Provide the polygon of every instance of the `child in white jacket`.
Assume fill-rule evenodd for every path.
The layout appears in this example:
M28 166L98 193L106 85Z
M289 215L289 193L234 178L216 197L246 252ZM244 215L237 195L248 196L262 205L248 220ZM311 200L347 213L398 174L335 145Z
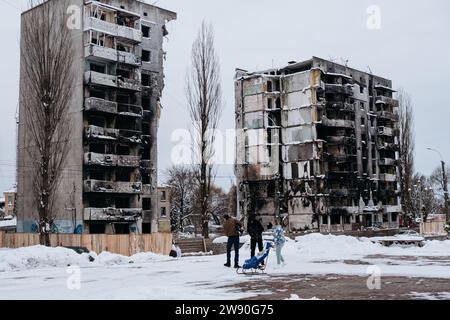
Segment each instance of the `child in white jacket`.
M275 247L277 259L277 264L279 265L282 263L284 266L285 262L284 258L281 253L283 247L286 240L284 235L284 231L277 218L274 221L274 227L272 228L272 232L274 240Z

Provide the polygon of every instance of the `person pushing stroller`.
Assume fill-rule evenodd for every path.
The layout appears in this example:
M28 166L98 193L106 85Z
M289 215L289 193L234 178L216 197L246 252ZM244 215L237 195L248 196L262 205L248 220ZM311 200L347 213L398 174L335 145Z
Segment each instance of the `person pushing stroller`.
M262 234L264 230L264 228L261 223L262 222L258 221L254 215L253 215L249 217L249 218L247 226L247 231L251 238L250 245L251 250L251 254L250 258L254 257L255 253L256 245L258 245L258 249L261 254L263 250L264 249L263 244Z

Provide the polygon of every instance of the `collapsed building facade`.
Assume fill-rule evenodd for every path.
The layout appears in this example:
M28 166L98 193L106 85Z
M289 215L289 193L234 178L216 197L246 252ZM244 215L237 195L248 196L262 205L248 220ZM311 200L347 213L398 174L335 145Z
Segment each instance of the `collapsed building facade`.
M82 28L71 30L75 79L70 111L73 130L70 149L54 208L56 218L52 232L69 233L144 233L157 232L159 216L157 182L157 134L161 109L160 100L164 85L163 62L166 56L163 46L163 39L168 34L166 24L176 18L176 13L136 0L103 0L99 1L69 0L70 4L82 9ZM23 107L20 107L18 143L18 230L24 232L36 232L37 225L30 172L29 159L26 150L28 146ZM55 9L64 2L56 0L51 0L51 6ZM30 18L25 11L21 20ZM21 92L28 89L21 84ZM42 5L31 9L42 10Z
M401 208L399 197L398 140L398 101L393 98L392 81L320 58L315 57L303 62L291 62L285 68L254 72L237 69L235 79L237 143L235 170L238 182L238 213L247 217L254 214L261 217L266 224L276 216L282 217L290 230L318 229L322 231L343 231L375 226L390 228L398 227Z

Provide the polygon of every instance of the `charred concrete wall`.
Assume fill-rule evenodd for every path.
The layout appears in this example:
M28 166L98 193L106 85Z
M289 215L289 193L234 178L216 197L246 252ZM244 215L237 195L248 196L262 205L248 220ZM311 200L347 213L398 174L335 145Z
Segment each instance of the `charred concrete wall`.
M236 173L239 183L239 209L241 214L248 215L253 214L260 215L267 222L279 214L291 230L314 228L325 230L349 230L377 224L392 228L398 225L398 215L401 211L398 196L398 135L396 110L399 102L393 98L392 81L328 61L314 57L308 61L290 64L284 68L251 73L243 70L236 70L236 126L240 131L237 141L237 152L244 155L236 160Z

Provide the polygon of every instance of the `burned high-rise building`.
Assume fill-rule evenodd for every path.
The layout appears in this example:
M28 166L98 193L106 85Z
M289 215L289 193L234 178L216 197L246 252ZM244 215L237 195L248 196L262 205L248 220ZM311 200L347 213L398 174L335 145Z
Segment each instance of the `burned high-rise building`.
M74 81L69 113L72 126L69 152L53 207L55 215L51 232L70 233L102 233L157 232L159 220L157 182L157 140L158 126L161 109L160 100L164 84L163 62L166 56L163 46L163 38L168 35L166 24L176 18L176 13L136 0L70 0L66 1L50 0L22 13L22 25L30 16L30 12L50 6L50 10L63 9L68 15L68 20L58 20L53 23L67 23L71 30ZM32 186L31 161L27 151L30 145L22 102L20 108L18 142L18 196L17 200L18 230L25 232L36 231L38 226L36 208ZM21 97L29 90L23 83L27 72L21 71ZM21 64L27 53L23 51Z
M254 214L262 217L265 223L279 215L284 218L290 230L317 229L324 231L336 231L355 230L365 226L397 227L401 208L399 200L398 163L398 101L393 98L394 91L390 80L319 58L315 57L303 62L291 62L285 68L254 72L237 69L235 81L236 102L237 154L236 173L238 181L239 213L248 216Z

